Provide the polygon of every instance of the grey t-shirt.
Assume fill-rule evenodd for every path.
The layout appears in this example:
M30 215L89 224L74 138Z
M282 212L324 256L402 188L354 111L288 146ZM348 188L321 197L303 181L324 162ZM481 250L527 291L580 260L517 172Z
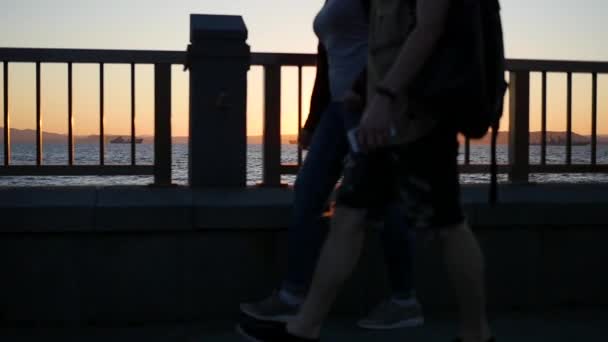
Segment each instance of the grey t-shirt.
M360 0L328 0L314 20L314 30L317 36L327 51L330 86L332 101L341 100L345 93L349 90L367 63L368 49L368 38L369 30L367 14Z

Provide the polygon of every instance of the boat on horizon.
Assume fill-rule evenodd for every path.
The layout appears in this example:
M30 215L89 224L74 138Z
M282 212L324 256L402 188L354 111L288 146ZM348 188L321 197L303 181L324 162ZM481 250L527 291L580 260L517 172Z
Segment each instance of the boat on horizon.
M111 144L129 144L131 143L131 139L125 139L121 136L111 140L110 141ZM135 138L135 142L136 144L140 144L143 142L143 138Z
M566 146L567 144L567 140L566 138L561 136L556 136L558 137L548 137L546 144L548 146ZM585 146L590 144L590 141L580 140L574 140L574 139L570 141L571 146ZM542 141L536 141L531 143L529 144L531 145L542 145Z

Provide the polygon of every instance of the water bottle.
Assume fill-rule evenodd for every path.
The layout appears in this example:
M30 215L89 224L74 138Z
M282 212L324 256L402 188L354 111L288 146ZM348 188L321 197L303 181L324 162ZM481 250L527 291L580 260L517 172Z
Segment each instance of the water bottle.
M359 127L348 130L347 135L350 151L346 158L344 168L344 176L342 186L339 193L341 203L353 208L369 208L370 202L375 202L377 200L377 188L373 168L379 166L371 164L380 162L381 158L376 154L369 154L361 148L358 139ZM397 138L396 129L391 127L389 139L389 144L395 143ZM392 158L394 157L392 152L380 151L384 158Z
M359 127L356 127L351 129L347 132L347 136L350 148L351 153L356 154L362 154L363 152L360 146L358 141L358 137ZM397 131L395 127L391 126L389 130L389 145L397 144Z

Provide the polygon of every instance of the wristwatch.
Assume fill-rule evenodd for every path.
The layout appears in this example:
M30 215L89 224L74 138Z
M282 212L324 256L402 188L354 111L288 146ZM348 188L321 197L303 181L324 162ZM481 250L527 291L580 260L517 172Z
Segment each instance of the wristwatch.
M377 86L375 89L376 92L380 95L382 95L388 97L391 101L395 101L397 97L397 94L391 89L387 87L381 86Z

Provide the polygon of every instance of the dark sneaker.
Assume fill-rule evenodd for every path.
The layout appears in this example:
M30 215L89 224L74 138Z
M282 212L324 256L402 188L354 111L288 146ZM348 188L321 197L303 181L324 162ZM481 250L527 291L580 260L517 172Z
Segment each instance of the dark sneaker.
M274 292L272 295L258 302L242 303L240 307L241 312L248 316L261 321L266 321L285 322L297 314L299 307L290 305L284 302L280 297L278 292Z
M359 327L367 329L394 329L420 326L424 323L424 319L420 304L416 301L410 305L401 305L389 299L379 304L368 316L357 323Z
M236 330L238 334L250 342L319 342L321 339L310 339L293 336L287 332L285 323L267 322L250 322L248 323L242 323L236 326Z

